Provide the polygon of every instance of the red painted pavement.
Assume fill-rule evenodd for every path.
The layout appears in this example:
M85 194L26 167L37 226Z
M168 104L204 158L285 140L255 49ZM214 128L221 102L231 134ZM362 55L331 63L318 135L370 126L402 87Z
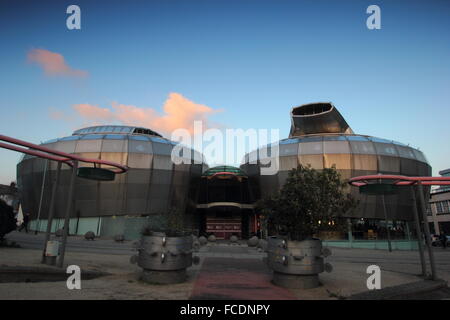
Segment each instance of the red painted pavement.
M296 300L295 296L287 289L276 286L271 283L272 274L266 265L259 259L244 259L230 258L208 257L204 261L199 274L195 282L193 291L191 295L190 299L197 299L262 300Z

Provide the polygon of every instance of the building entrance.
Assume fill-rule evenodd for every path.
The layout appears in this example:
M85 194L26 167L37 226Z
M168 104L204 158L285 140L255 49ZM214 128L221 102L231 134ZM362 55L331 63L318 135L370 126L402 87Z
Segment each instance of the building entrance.
M253 215L253 200L249 188L247 175L243 171L238 168L226 166L219 166L207 170L202 176L197 207L197 213L200 218L200 230L208 235L213 234L218 239L229 239L232 235L236 235L240 239L248 238L251 232L250 220L249 217Z

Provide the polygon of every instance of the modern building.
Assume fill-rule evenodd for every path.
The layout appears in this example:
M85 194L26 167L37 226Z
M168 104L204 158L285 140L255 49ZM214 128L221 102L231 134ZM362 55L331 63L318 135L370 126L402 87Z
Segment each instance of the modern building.
M176 144L149 129L126 126L97 126L77 130L70 136L45 142L46 147L86 157L113 161L130 167L128 172L117 176L114 181L96 181L78 178L76 182L74 208L69 230L71 234L83 234L88 231L94 231L97 235L108 236L123 234L129 239L138 237L143 225L175 207L184 212L185 226L201 233L215 234L219 238L228 239L233 233L244 239L261 231L259 217L253 206L258 199L279 189L285 182L289 171L300 164L319 169L335 166L343 179L370 174L397 174L411 176L431 176L431 168L422 151L399 142L355 133L332 103L312 103L293 108L291 112L291 128L289 137L269 146L269 154L258 149L246 155L240 168L225 166L209 168L200 153L190 149L193 163L176 165L171 160L172 150ZM385 196L387 212L383 210L382 196L360 194L357 188L348 186L348 191L360 200L358 208L346 216L352 227L351 234L344 233L339 240L354 240L385 239L388 229L392 239L409 240L413 229L412 201L409 189L401 189L398 194ZM42 231L46 229L46 223L51 186L55 175L56 163L26 155L17 166L17 178L23 211L32 215L31 227ZM53 231L62 227L70 175L70 170L64 164L56 204L56 220L53 226ZM269 161L276 161L278 168L275 174L267 175L262 170ZM43 201L39 201L43 186ZM389 218L386 222L385 213Z
M429 203L428 218L431 233L435 234L439 234L443 232L448 235L450 235L450 186L442 186L434 190L431 194ZM446 177L450 176L450 169L446 169L439 172L440 175Z
M74 211L69 230L71 234L83 234L88 231L94 231L97 235L108 236L123 234L129 238L137 238L144 223L152 217L163 214L174 206L185 213L186 227L197 228L192 223L195 219L195 191L192 187L197 185L202 173L206 168L201 154L192 150L192 156L197 164L174 164L171 160L171 153L176 143L164 138L159 134L149 129L126 126L96 126L77 130L70 136L48 141L42 144L46 147L88 158L107 160L126 165L130 168L127 173L116 175L115 181L97 181L80 178L76 179L75 190ZM42 231L46 230L47 220L52 184L55 176L57 163L27 155L17 164L17 179L22 198L21 200L24 213L30 213L32 222L31 227ZM71 171L68 166L63 165L57 195L55 218L52 231L62 228ZM43 201L39 201L43 185ZM80 162L79 166L92 166Z
M443 177L450 177L450 168L448 169L447 169L439 171L439 174ZM450 190L450 186L446 185L442 186L438 186L440 187L436 189L436 192L439 192L446 191Z
M431 168L422 152L417 149L396 141L354 133L336 107L330 103L313 103L294 107L291 112L291 128L289 138L280 140L278 144L268 145L269 152L263 152L259 149L247 154L241 167L248 175L251 180L257 185L256 198L263 197L279 189L285 183L289 170L300 165L309 165L316 170L335 166L343 179L348 179L356 176L376 174L396 174L410 176L431 176ZM410 227L409 222L413 220L411 195L408 188L400 189L398 194L385 196L387 214L390 218L386 223L381 196L360 194L358 188L348 186L348 191L360 201L359 207L348 215L353 227L353 239L367 239L371 237L381 239L386 237L386 227L390 230L393 238L407 239L410 235ZM276 161L276 147L278 147L278 155L279 171L273 175L264 175L261 170L266 163Z

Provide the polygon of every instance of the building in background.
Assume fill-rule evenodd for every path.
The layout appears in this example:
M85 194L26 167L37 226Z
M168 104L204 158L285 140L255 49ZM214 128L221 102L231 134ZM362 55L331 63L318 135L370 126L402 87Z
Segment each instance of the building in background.
M450 177L450 168L448 169L447 169L439 171L439 174L444 177ZM440 187L436 189L436 192L438 192L450 190L450 186L446 185L447 186L443 185L445 186L438 186Z
M450 235L450 186L440 186L431 193L429 204L428 213L428 220L430 227L430 231L435 234L439 234L443 232L448 235ZM439 172L442 176L450 177L450 169L446 169Z

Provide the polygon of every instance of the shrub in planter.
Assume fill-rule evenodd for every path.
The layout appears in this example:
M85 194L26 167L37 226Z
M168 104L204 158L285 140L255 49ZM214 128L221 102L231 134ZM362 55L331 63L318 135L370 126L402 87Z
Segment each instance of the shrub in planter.
M323 249L321 240L314 237L320 230L339 230L345 226L341 217L343 213L353 209L357 203L345 190L347 184L341 179L339 174L334 167L321 170L316 170L309 167L300 166L291 170L284 186L277 192L259 201L256 207L264 216L270 233L276 235L268 238L268 254L267 261L270 268L274 271L273 282L281 286L295 288L312 288L319 285L318 274L326 270L331 271L331 266L324 263L324 257L330 254L329 249Z
M191 234L183 229L183 215L178 209L172 209L159 219L154 219L153 223L146 226L142 231L142 237L140 241L137 245L138 255L131 258L131 263L136 263L143 269L142 280L149 283L160 284L168 284L184 282L186 279L186 269L191 266L193 262L197 262L197 258L193 258L193 239Z

